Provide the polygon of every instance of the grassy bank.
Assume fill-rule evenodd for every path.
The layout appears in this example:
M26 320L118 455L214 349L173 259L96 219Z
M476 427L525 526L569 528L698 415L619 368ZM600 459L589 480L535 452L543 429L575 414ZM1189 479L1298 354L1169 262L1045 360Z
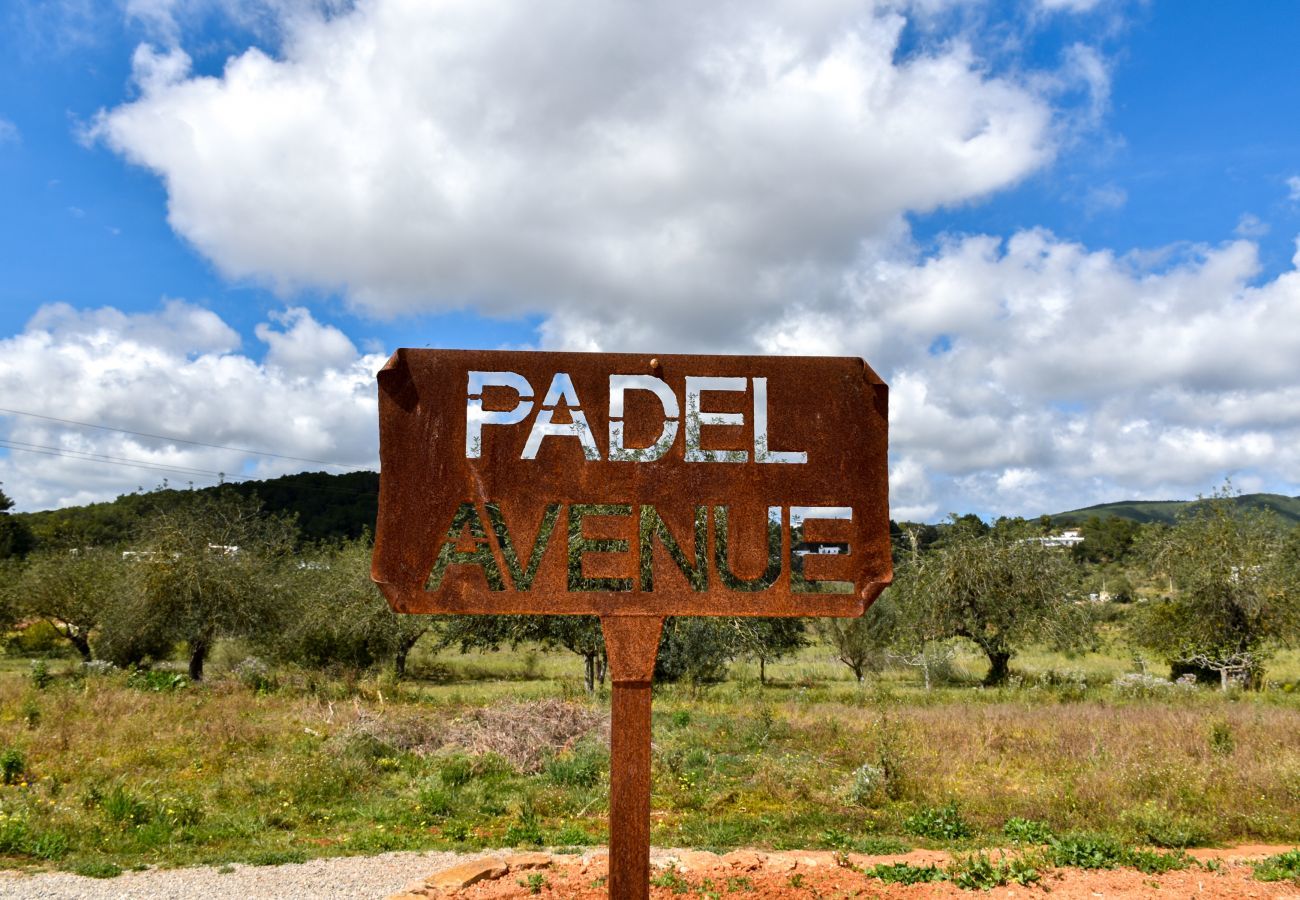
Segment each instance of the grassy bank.
M588 845L605 841L608 785L607 699L583 699L570 656L505 653L418 661L425 679L406 682L292 671L216 671L199 686L166 672L86 674L70 661L51 661L37 678L26 661L5 661L0 683L0 857L14 865L46 864L102 875L135 865L279 861L397 849ZM812 651L774 669L775 683L764 687L745 677L698 691L664 687L655 698L653 842L658 846L832 848L883 851L915 846L967 848L1006 844L1027 819L1035 836L1095 832L1124 843L1176 846L1244 841L1300 843L1300 693L1222 694L1207 690L1121 691L1103 683L1100 661L1047 659L1014 687L986 691L964 684L923 692L910 673L890 673L861 689Z

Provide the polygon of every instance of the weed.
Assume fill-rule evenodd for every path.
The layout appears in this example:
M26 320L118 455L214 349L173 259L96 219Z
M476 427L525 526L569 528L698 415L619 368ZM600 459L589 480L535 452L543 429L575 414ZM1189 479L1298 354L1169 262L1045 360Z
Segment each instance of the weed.
M972 835L972 830L962 817L955 801L942 806L925 808L904 820L903 827L909 834L941 841L953 841L968 838Z
M1161 806L1153 803L1148 803L1137 809L1126 811L1123 818L1141 835L1144 841L1158 847L1179 849L1202 844L1206 842L1207 832L1199 823L1185 816L1173 814Z
M459 843L467 841L470 836L470 827L467 823L459 821L452 821L442 825L441 834L449 840Z
M266 849L255 852L247 858L248 865L259 866L275 866L293 863L301 863L307 861L307 856L304 851L295 849Z
M864 874L870 877L875 878L886 883L908 885L921 883L938 882L946 880L948 876L941 870L933 865L917 866L902 862L890 864L880 864L864 870Z
M108 820L114 824L124 827L132 827L144 825L154 818L154 810L151 805L136 797L122 785L118 784L101 798L100 806Z
M189 687L189 681L186 676L179 673L148 669L133 669L128 675L126 682L128 686L138 690L156 693L165 693L183 689Z
M598 748L589 747L582 751L567 753L551 758L545 763L544 770L547 777L552 783L564 787L589 788L600 782L605 753Z
M439 785L426 784L420 791L417 797L416 805L419 813L430 818L442 818L451 814L456 806L456 794Z
M553 835L554 844L569 847L580 847L589 845L593 843L593 837L586 831L578 825L570 823L564 826Z
M33 660L31 663L30 674L31 683L36 690L44 690L53 681L53 677L48 668L48 663L44 660Z
M13 785L25 780L26 764L22 753L15 748L9 747L0 753L0 779L6 785Z
M1111 869L1123 864L1126 859L1125 849L1108 836L1095 834L1072 834L1051 840L1048 851L1052 863L1058 866L1086 869Z
M1269 882L1290 880L1300 883L1300 847L1265 859L1254 865L1253 870L1253 875L1256 880Z
M1154 875L1188 868L1192 859L1182 852L1166 853L1149 850L1131 850L1127 855L1127 863L1145 874Z
M1049 826L1045 823L1035 820L1013 817L1004 824L1003 834L1015 844L1032 845L1047 844L1053 839L1054 835Z
M803 886L804 882L804 875L800 873L796 873L789 877L788 882L791 887L798 888Z
M875 836L865 836L853 840L851 849L857 852L868 855L889 855L909 852L913 848L908 844L894 838Z
M540 894L544 887L549 886L547 880L543 874L538 872L528 874L525 878L518 879L517 883L521 886L528 888L529 894Z
M105 879L119 876L123 871L121 867L114 863L102 860L87 860L76 863L70 867L71 872L86 877Z
M690 725L692 718L690 710L680 709L674 711L671 715L671 723L676 728L684 728Z
M543 844L544 840L536 814L530 805L525 804L516 821L507 828L503 838L506 845L511 846L539 846Z
M439 775L443 783L449 787L456 788L468 783L475 777L474 761L463 755L453 755L443 759L439 766Z
M994 887L1012 883L1024 886L1037 883L1041 876L1030 860L1019 858L1004 858L994 861L984 852L966 856L956 856L945 871L949 878L958 887L967 890L989 890Z
M59 859L67 854L69 847L68 837L60 831L35 828L30 825L25 816L0 812L0 854L19 856L27 856L39 859L52 860Z
M1214 754L1222 756L1229 756L1235 751L1236 743L1231 726L1226 720L1218 719L1211 723L1209 733L1209 747Z
M754 890L751 878L744 876L731 876L727 878L726 887L726 891L729 893L752 892Z
M691 886L687 880L675 870L668 868L650 880L651 886L669 888L673 894L684 894L689 892Z
M818 841L821 845L830 849L835 849L842 850L851 848L851 838L846 832L833 828L823 830Z

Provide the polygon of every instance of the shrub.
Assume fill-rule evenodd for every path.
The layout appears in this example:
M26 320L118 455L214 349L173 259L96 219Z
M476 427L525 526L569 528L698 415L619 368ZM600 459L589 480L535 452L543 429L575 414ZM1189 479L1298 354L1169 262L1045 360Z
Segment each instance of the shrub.
M908 833L927 838L944 841L960 840L971 837L972 830L962 817L956 802L951 802L941 807L926 808L904 820L903 827Z
M1116 678L1111 684L1112 689L1122 697L1137 699L1147 699L1168 697L1179 694L1187 694L1196 691L1195 680L1185 680L1181 678L1176 681L1170 681L1160 677L1143 673L1129 673Z
M235 678L246 687L253 691L264 692L275 688L275 682L268 665L256 656L249 656L236 665L231 671Z
M847 794L849 800L852 804L865 806L869 805L877 798L887 792L887 774L884 767L865 763L854 770Z

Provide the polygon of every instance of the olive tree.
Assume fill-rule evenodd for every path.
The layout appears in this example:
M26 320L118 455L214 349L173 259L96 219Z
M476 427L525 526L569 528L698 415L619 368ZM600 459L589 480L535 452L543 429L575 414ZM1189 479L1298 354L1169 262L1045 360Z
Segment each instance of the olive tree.
M338 663L364 668L382 660L391 660L397 677L405 677L408 654L421 637L430 630L435 621L431 616L394 613L369 576L372 546L368 534L303 555L282 573L287 621L279 632L263 634L259 641L278 657L319 665Z
M1300 635L1300 537L1294 530L1288 535L1274 514L1239 507L1228 487L1191 506L1170 529L1144 531L1143 556L1150 571L1162 575L1171 589L1168 596L1146 605L1134 628L1135 643L1164 655L1176 669L1210 671L1217 674L1225 689L1233 676L1257 685L1262 677L1264 663L1274 651Z
M939 640L960 637L973 642L990 662L985 684L999 684L1009 676L1009 663L1017 651L1032 642L1045 641L1062 648L1088 645L1092 636L1091 621L1085 610L1076 603L1077 572L1068 554L1010 530L973 527L967 520L952 519L942 540L915 562L907 595L911 620L924 623L928 638Z
M792 654L808 644L806 623L803 619L782 617L738 617L729 620L733 631L733 647L739 656L757 661L759 665L760 684L766 684L766 664Z
M897 612L892 601L892 588L869 608L863 616L851 618L818 618L815 625L818 634L834 653L836 659L850 669L859 684L864 683L867 673L881 670L887 660L888 649L893 641L897 618Z
M190 678L201 680L206 660L218 639L225 637L256 637L280 629L285 605L285 566L291 563L297 531L293 521L265 514L259 501L230 492L198 493L172 508L160 509L143 524L132 560L146 621L161 625L172 639L187 642Z
M92 658L91 633L129 599L125 595L129 587L127 566L119 553L103 549L78 549L74 550L42 550L31 553L17 580L17 592L24 614L47 620L77 651L84 661Z

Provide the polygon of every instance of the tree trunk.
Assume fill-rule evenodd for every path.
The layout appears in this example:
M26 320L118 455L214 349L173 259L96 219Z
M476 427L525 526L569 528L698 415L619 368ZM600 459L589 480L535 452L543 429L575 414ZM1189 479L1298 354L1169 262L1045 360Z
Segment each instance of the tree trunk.
M91 649L86 634L72 626L68 626L64 635L74 647L80 655L84 663L91 661L92 657Z
M402 679L406 677L408 655L423 634L425 632L421 632L411 637L400 640L395 653L394 664L395 674L398 679Z
M199 638L190 643L191 651L188 669L190 679L197 682L202 680L205 661L210 649L210 641L206 638Z
M1009 662L1012 655L1009 651L1001 650L985 650L991 665L983 683L987 686L995 686L1004 683L1009 675Z
M608 668L608 659L603 652L596 658L597 680L601 687L605 686Z
M595 690L596 658L596 654L588 653L584 655L584 667L585 687L588 694L594 694Z
M765 686L765 658L760 655L758 659L760 664L760 684Z

